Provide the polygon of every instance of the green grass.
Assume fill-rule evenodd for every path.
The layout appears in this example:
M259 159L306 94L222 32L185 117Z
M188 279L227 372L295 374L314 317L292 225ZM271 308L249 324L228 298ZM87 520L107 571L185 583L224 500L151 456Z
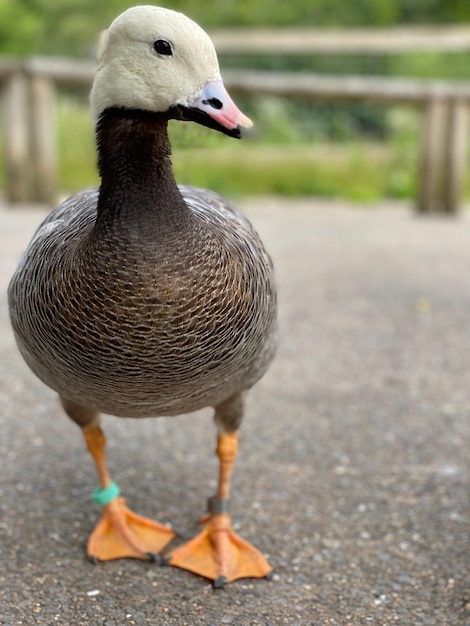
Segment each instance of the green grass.
M84 103L79 103L71 99L59 100L57 108L58 161L58 176L60 189L66 192L75 191L85 187L97 184L99 180L96 164L96 155L93 125L88 106Z
M313 128L304 137L288 113L288 107L261 102L256 109L249 112L256 121L259 135L237 141L194 124L171 123L170 127L175 175L178 182L211 188L230 197L277 194L288 196L316 195L368 202L387 198L410 198L415 193L418 146L417 123L407 115L396 115L391 124L392 132L390 140L380 142L355 138L332 142ZM87 103L64 97L59 100L57 108L58 162L58 177L61 192L68 193L98 183L93 129Z
M355 145L339 146L316 144L286 146L278 145L256 145L246 141L243 145L229 146L223 148L183 150L174 155L174 169L178 181L210 188L231 196L277 194L288 196L301 196L312 195L347 198L352 200L371 201L387 196L404 197L411 195L414 182L413 176L406 173L390 175L390 170L400 168L400 163L394 163L393 153L379 145L368 145L366 150Z

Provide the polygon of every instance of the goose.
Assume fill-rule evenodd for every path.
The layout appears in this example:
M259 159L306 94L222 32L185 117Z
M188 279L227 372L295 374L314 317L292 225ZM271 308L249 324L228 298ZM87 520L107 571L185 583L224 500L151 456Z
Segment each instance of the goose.
M8 293L11 323L20 353L34 374L57 393L66 415L79 426L98 473L99 485L91 497L101 508L101 516L87 543L87 556L95 562L119 558L157 559L163 551L165 563L210 579L217 589L239 578L267 578L272 570L263 554L233 531L229 509L230 478L237 453L239 431L247 391L264 375L274 356L276 344L276 293L271 260L251 223L218 193L189 186L178 186L173 177L167 128L169 120L193 121L237 139L252 123L233 102L223 84L214 47L205 31L182 13L153 6L136 6L114 19L105 36L90 96L96 138L100 186L73 194L49 214L36 231L11 280ZM107 469L106 438L100 424L100 414L136 418L170 416L197 411L204 407L213 407L219 465L218 485L199 534L165 554L165 549L176 534L168 527L131 511Z

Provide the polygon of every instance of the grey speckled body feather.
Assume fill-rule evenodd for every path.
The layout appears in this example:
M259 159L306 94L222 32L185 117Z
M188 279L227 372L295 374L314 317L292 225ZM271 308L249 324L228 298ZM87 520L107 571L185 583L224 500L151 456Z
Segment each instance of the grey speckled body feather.
M201 189L180 187L191 218L176 232L148 232L143 241L130 229L96 234L98 189L90 189L72 196L48 216L34 236L10 284L9 293L11 318L20 352L35 374L63 397L83 406L119 416L139 417L176 414L218 404L238 392L248 389L263 375L274 355L276 302L271 263L255 231L246 219L217 194Z

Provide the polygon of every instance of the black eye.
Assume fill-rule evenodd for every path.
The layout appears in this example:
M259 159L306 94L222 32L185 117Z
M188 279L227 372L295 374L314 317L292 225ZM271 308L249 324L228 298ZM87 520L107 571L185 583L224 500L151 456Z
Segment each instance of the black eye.
M165 56L172 56L172 53L173 54L171 45L168 41L160 39L154 42L153 46L155 51L159 54Z

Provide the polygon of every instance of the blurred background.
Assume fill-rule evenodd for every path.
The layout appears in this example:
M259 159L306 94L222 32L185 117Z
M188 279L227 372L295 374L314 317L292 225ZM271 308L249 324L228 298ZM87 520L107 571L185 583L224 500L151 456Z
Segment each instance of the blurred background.
M434 132L444 136L453 120L437 109L430 111L425 97L411 103L398 97L379 102L380 96L303 98L302 94L255 93L245 89L230 89L239 106L255 121L255 132L247 141L235 142L196 125L172 124L171 132L177 181L210 187L230 196L267 194L296 195L320 195L370 203L385 198L416 199L422 193L419 170L440 166L420 162L427 143L438 142L437 152L444 151L446 143L429 136L429 116L443 128ZM439 80L465 85L470 69L470 2L463 0L361 0L351 3L340 0L235 0L178 0L161 4L189 15L213 35L219 52L222 74L235 70L311 74L313 91L319 76L389 79L408 79L405 89ZM130 6L129 0L111 0L101 3L89 0L0 0L0 55L4 62L38 56L60 57L94 64L99 33L121 12ZM46 200L58 190L63 194L97 183L93 130L88 108L88 80L76 84L66 80L56 80L53 87L53 102L44 100L45 117L38 122L43 139L57 147L39 148L38 167L48 167L54 180L43 193L27 192L19 200ZM27 145L24 128L11 136L19 122L4 115L0 166L0 186L5 190L12 178L23 176L25 167L17 152L28 158L35 148ZM462 197L470 195L470 181L464 175L467 164L465 115L461 115L460 142L455 150L466 153L457 184ZM19 106L14 98L5 108L17 116ZM9 75L6 69L2 75L4 87Z

